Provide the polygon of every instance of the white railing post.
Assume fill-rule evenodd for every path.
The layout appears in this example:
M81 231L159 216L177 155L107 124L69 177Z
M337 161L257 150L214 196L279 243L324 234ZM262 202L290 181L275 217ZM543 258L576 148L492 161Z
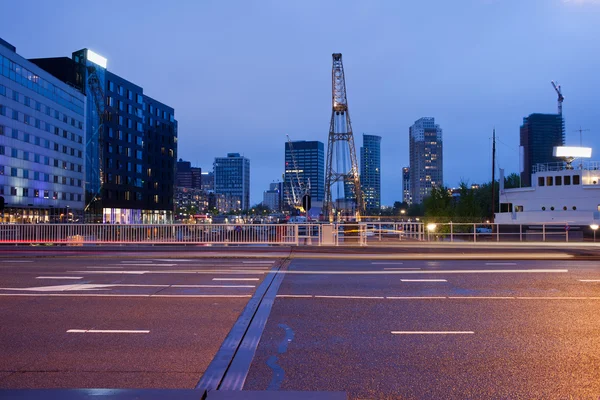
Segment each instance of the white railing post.
M542 227L542 234L543 242L547 241L546 240L545 224L543 224Z
M520 230L519 235L520 233L520 242L524 241L523 240L523 238L522 225L520 224L519 226Z
M473 233L474 237L474 244L477 240L477 236L476 238L477 233L476 228L476 224L473 224L473 229L474 229Z

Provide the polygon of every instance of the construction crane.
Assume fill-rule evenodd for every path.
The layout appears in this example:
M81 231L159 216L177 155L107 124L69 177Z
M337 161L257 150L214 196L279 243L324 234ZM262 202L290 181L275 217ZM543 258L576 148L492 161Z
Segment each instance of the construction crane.
M344 72L341 53L335 53L331 55L333 59L332 76L332 114L328 139L326 170L325 192L323 208L323 215L328 217L331 222L334 216L335 203L332 194L332 187L337 186L338 190L340 186L347 184L353 193L348 196L344 195L345 200L351 200L347 197L353 197L355 202L354 212L357 220L364 211L364 202L360 182L357 159L351 123L349 114ZM347 214L351 211L345 201L345 210L337 210Z
M558 114L562 116L562 104L564 100L564 95L563 97L562 92L561 85L554 81L551 81L551 83L558 95Z
M301 201L302 183L300 179L298 166L296 160L294 153L293 145L289 135L286 135L288 142L288 146L292 162L293 171L291 171L289 182L292 196L291 200L288 195L288 204L292 207L298 209L301 205ZM289 171L286 164L286 173Z

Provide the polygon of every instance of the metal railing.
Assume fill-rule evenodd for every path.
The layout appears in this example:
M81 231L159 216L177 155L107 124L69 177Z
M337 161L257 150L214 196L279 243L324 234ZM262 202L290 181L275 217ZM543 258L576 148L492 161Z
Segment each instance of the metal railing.
M91 245L160 244L278 245L357 246L388 245L415 242L456 242L460 243L497 242L570 242L595 241L595 231L585 226L572 226L556 224L514 225L459 223L427 224L420 222L355 222L335 224L222 224L122 225L92 224L0 224L0 244L61 244L73 246Z
M113 225L91 224L20 224L16 225L0 225L0 243L19 244L63 244L72 245L95 244L240 244L265 244L298 245L298 225L286 224L256 224L234 225L230 224L192 225Z

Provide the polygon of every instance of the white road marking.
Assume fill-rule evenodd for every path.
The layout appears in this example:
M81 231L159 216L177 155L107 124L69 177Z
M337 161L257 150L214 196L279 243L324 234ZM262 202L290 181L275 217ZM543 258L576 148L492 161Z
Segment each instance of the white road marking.
M66 331L68 332L66 333L117 333L138 334L145 334L150 333L150 330L103 330L91 329L87 330L83 329L70 329Z
M52 279L71 280L76 280L83 279L83 277L62 276L39 276L35 278L38 279Z
M210 285L202 284L194 285L190 284L186 285L156 284L69 284L65 285L22 288L0 288L0 290L27 291L40 291L44 292L51 291L70 291L93 290L104 290L116 287L139 287L162 288L254 288L256 285ZM77 280L82 278L73 278Z
M401 279L401 282L447 282L447 280L445 279Z
M152 261L169 262L187 262L200 261L202 260L184 259L180 259L174 258L176 259L152 259Z
M312 295L276 295L276 297L281 298L311 298L314 296Z
M66 272L81 274L124 274L139 275L143 275L147 273L150 273L150 271L144 271L142 270L138 271L116 270L117 271L107 270L106 271L102 270L103 271L68 271Z
M346 298L357 299L377 299L400 300L422 300L426 299L437 300L447 300L451 299L470 300L492 299L497 300L554 300L600 300L600 297L507 297L493 296L487 297L467 296L461 297L407 296L403 297L399 296L373 297L363 296L331 296L309 295L279 295L276 297L292 297L299 296L307 298L337 298L342 299ZM109 294L87 293L0 293L0 297L125 297L152 298L156 297L165 298L249 298L253 295L210 294L184 295L172 294ZM0 290L21 290L16 288L7 289L0 288Z
M131 266L154 266L161 267L176 266L179 264L174 263L164 264L144 263L128 263L124 265ZM111 265L122 265L120 264L108 264Z
M0 288L0 290L19 291L36 291L40 292L61 291L74 291L97 290L107 290L106 288L112 286L105 284L69 284L65 285L46 286L38 287L11 288Z
M386 296L386 299L393 300L413 300L432 299L446 299L446 297L440 296Z
M403 262L371 262L372 265L403 265Z
M382 296L353 296L333 295L315 295L314 298L318 298L337 299L384 299L384 297Z
M172 285L169 287L178 288L254 288L257 286L253 285Z
M581 279L578 281L583 282L600 282L600 279Z
M511 262L486 262L485 265L497 265L502 266L517 265L517 263Z
M360 271L319 271L315 270L309 271L283 271L279 273L292 274L313 274L336 275L338 274L343 275L366 275L389 274L476 274L483 273L487 274L504 273L568 273L569 269L507 269L503 270L433 270L411 271L366 271L368 270Z
M474 300L481 299L496 299L507 300L517 299L517 297L505 296L449 296L446 298L451 299L476 299Z
M124 268L121 266L89 266L85 268L94 269L117 269Z
M0 296L11 297L122 297L126 298L130 297L143 298L153 298L157 297L162 298L249 298L253 295L228 295L214 294L192 295L145 294L95 294L89 293L85 294L77 293L0 293Z
M133 275L156 274L218 274L241 275L264 274L270 273L268 271L262 271L238 270L240 271L232 270L157 270L152 271L148 270L107 270L95 271L92 270L88 271L66 271L75 274L129 274Z
M214 278L211 280L216 281L258 281L261 279L257 278Z
M419 270L422 268L384 268L384 270Z
M264 261L242 261L243 264L272 264L276 262L277 261L271 260L266 260Z
M0 262L7 263L31 263L35 261L30 260L3 260Z
M444 335L461 334L474 334L474 332L472 331L391 331L392 334L399 335L421 335L440 334Z

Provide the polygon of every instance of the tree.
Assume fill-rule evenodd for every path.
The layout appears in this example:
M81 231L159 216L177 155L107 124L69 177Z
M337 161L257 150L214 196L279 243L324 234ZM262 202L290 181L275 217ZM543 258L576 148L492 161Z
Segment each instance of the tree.
M521 182L520 175L516 173L511 173L511 174L505 177L504 180L504 185L505 189L516 188L522 187L521 186Z
M452 201L452 197L449 193L446 187L441 186L432 188L429 196L424 199L423 204L425 212L425 216L432 217L453 217L454 211Z

